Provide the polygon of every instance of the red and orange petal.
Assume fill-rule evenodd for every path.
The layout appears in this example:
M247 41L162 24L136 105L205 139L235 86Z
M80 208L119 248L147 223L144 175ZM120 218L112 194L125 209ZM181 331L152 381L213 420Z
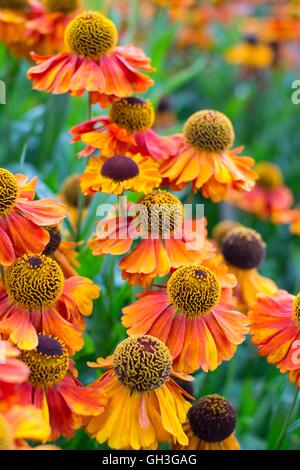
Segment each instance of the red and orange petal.
M228 438L221 441L213 442L208 442L201 439L197 436L193 432L189 423L188 422L183 425L183 429L187 436L188 436L189 442L187 446L177 446L179 445L173 446L174 450L240 450L240 445L233 432Z
M270 190L257 186L247 194L236 192L229 196L229 201L243 210L251 213L263 219L273 219L273 215L275 214L274 222L276 219L276 213L289 210L293 203L293 194L287 186L283 186Z
M35 440L45 442L49 436L51 431L49 424L46 419L42 410L38 409L34 406L30 405L25 406L15 405L0 413L1 433L1 450L15 450L29 448L24 439Z
M204 197L212 199L215 203L228 198L229 190L244 191L249 191L255 186L256 173L252 168L254 164L253 158L238 155L243 149L243 147L218 153L199 151L182 141L182 145L176 156L170 158L161 164L161 172L162 176L165 180L165 184L170 186L173 190L180 190L192 183L194 193L201 189Z
M112 362L109 358L103 361L98 360L98 367L111 369L92 384L93 389L100 386L109 398L104 411L101 415L93 417L89 420L86 426L86 431L100 443L107 442L111 449L132 449L136 450L145 449L156 449L159 442L170 441L184 445L188 442L185 434L182 429L182 424L185 420L188 411L191 405L184 397L185 393L172 379L168 379L164 385L155 390L148 392L139 392L131 390L120 382L112 369Z
M138 333L149 334L157 337L166 343L174 359L173 366L175 371L191 373L201 368L206 372L216 369L223 360L230 360L234 354L238 345L243 342L248 331L248 319L242 314L234 310L234 302L231 289L234 283L232 277L224 272L224 265L214 267L212 262L202 263L216 272L222 284L222 290L219 302L212 310L202 315L190 317L179 311L173 306L165 290L147 291L139 295L140 299L123 309L122 322L130 335Z
M27 309L12 303L3 287L0 290L0 332L9 335L10 340L22 350L30 350L35 348L38 343L38 333L43 333L54 337L58 336L66 345L71 354L82 349L84 342L82 334L85 327L84 316L91 315L93 304L93 300L99 296L100 288L94 284L89 279L77 276L65 280L63 293L61 297L53 306L45 307L39 311L35 311Z
M65 205L56 201L51 199L33 200L35 193L35 187L37 183L37 177L30 181L23 175L16 175L19 193L14 205L7 214L0 217L0 264L7 266L13 263L16 258L21 256L25 253L42 253L49 241L49 233L42 227L60 224L66 215L66 209Z
M69 438L73 436L75 430L81 427L84 417L91 416L95 416L103 412L107 400L103 391L100 387L96 389L83 387L79 381L70 375L66 375L60 384L53 387L34 387L29 383L21 385L23 399L21 404L32 404L38 408L42 409L45 416L47 416L51 427L51 433L48 440L56 440L59 436L64 436Z
M282 373L300 368L297 359L297 347L299 348L298 342L300 338L300 325L294 313L293 302L296 297L283 290L279 290L278 292L272 295L268 295L262 294L258 295L256 303L252 305L249 315L250 327L250 333L252 336L252 342L258 347L258 351L261 356L266 356L268 362L275 365Z
M239 309L245 313L246 313L251 306L253 302L255 302L258 294L264 294L271 295L276 292L278 288L274 282L270 279L259 274L256 269L245 270L230 266L230 271L234 274L238 281L238 284L235 290L235 296L237 297L239 305Z
M77 276L77 269L79 268L80 264L78 260L78 253L76 249L80 242L66 241L62 241L57 249L52 256L57 262L60 266L66 278Z
M86 58L66 52L50 56L40 56L32 52L32 58L38 64L27 71L27 76L33 83L33 88L37 90L55 94L69 93L75 96L80 96L87 92L92 93L94 100L102 104L107 105L107 98L127 97L137 92L145 92L149 87L153 85L153 80L146 75L136 69L148 72L154 71L150 64L150 61L140 49L127 45L129 46L118 46L112 52L97 59Z
M0 389L1 387L1 382L11 384L15 384L24 382L28 377L29 373L29 369L22 361L17 358L20 354L19 350L12 345L9 341L5 341L0 339Z
M289 224L291 233L295 234L296 235L300 235L300 211L299 207L294 209L280 211L280 210L274 212L273 214L272 221L275 223Z

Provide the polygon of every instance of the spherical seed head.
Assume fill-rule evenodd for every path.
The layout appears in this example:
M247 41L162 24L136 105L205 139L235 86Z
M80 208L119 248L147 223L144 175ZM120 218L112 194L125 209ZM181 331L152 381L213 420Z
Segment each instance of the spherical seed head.
M69 366L69 356L65 346L61 340L45 335L38 335L38 347L34 350L22 352L20 358L29 368L30 370L29 380L32 385L40 387L45 386L51 387L60 383L67 373Z
M64 285L64 276L62 271L58 264L52 259L44 255L25 255L16 260L7 270L6 275L6 287L8 295L12 302L24 308L32 310L39 310L52 305L61 297Z
M116 182L121 182L126 181L139 175L139 168L135 161L128 157L123 155L116 155L106 160L102 167L101 172L102 176L106 177Z
M58 249L61 242L61 234L60 230L56 227L47 227L46 229L50 235L50 239L43 252L44 255L49 256L50 256L55 253L56 250Z
M98 12L83 12L70 22L67 27L65 33L65 43L68 48L73 54L96 59L110 52L115 46L118 40L118 32L113 22Z
M207 442L220 442L227 438L234 432L236 424L236 412L234 407L230 402L220 395L215 394L213 395L207 395L195 403L189 411L188 417L193 433L201 439Z
M240 227L242 227L240 223L236 221L227 219L229 220L224 220L218 223L213 229L212 234L212 238L216 241L219 246L221 246L223 241L229 232L235 228Z
M4 416L0 414L0 451L2 451L13 450L14 446L13 438L12 433L11 427L7 420Z
M58 12L65 13L69 13L76 10L79 6L79 0L43 0L43 2L47 11L47 12L54 13Z
M210 311L219 302L221 291L220 282L215 274L205 266L197 265L195 266L184 266L176 270L169 279L167 285L167 292L172 304L188 317L196 317L204 314Z
M5 169L0 168L0 216L5 216L14 205L16 201L18 194L18 186L16 178L11 172Z
M63 183L61 190L62 195L64 198L65 202L71 206L76 208L78 207L79 195L81 194L80 183L80 175L78 174L74 174L65 179ZM85 206L89 205L90 199L89 197L85 197Z
M0 9L4 9L19 10L23 10L27 7L28 1L26 0L0 0Z
M298 322L300 322L300 293L298 293L296 297L294 299L293 308L295 317Z
M113 356L115 373L122 384L123 384L132 390L142 392L155 390L160 387L166 382L170 375L172 363L172 358L166 345L158 339L149 335L134 335L126 339L119 344L116 349Z
M177 197L172 194L162 190L154 190L149 193L140 197L136 203L141 205L142 210L138 212L138 215L141 226L144 231L150 233L157 233L162 237L167 232L172 233L174 230L182 225L183 211L184 211L182 203Z
M244 227L238 227L229 232L223 241L222 246L222 252L225 259L231 265L241 269L249 270L258 267L264 259L265 255L266 246L259 233L254 230Z
M118 100L113 103L110 112L110 120L114 123L132 133L140 131L141 132L150 129L153 125L155 119L155 115L153 107L149 100L146 101L142 99L134 97L130 97L128 98L123 98Z
M214 152L221 152L232 146L235 138L233 126L231 122L223 113L212 110L202 110L192 115L186 122L183 131L185 138L190 145L201 151Z
M270 190L275 189L279 187L283 184L283 176L281 171L279 167L273 163L265 162L261 162L255 168L258 175L257 186Z

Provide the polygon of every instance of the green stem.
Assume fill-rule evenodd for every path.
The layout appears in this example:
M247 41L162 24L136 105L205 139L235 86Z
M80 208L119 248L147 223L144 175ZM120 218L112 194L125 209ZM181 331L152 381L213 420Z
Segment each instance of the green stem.
M291 404L284 424L283 427L274 447L274 450L279 450L284 439L286 435L289 424L293 415L299 394L299 389L300 388L296 387L292 403Z
M85 203L85 197L81 191L80 192L78 198L78 211L77 224L76 237L76 241L80 241L81 237L82 222L83 216L83 211ZM91 95L89 92L88 97L88 120L92 119L93 114L92 112L92 108ZM87 157L85 167L85 169L87 165L89 160Z

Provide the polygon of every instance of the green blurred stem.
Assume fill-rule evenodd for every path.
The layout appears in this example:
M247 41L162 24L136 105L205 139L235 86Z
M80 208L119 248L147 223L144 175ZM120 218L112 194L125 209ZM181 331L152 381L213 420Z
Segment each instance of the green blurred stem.
M299 389L297 386L294 395L293 400L290 406L284 425L274 447L274 450L279 450L284 439L286 435L287 431L289 425L295 409L297 402L299 394Z
M81 231L82 225L83 213L85 202L85 197L81 191L80 191L78 199L78 211L77 226L76 241L80 241L81 237ZM93 115L92 110L92 106L91 93L89 93L88 96L88 119L91 120ZM85 167L85 169L88 163L89 159L90 158L87 158Z

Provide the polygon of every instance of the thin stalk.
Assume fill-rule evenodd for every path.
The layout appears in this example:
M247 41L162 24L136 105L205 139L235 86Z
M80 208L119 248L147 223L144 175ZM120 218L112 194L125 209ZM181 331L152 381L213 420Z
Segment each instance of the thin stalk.
M280 435L279 435L274 447L274 451L280 449L281 445L283 442L285 437L292 417L296 406L299 394L299 389L297 386L294 395L293 400L288 411L288 413L282 429Z

